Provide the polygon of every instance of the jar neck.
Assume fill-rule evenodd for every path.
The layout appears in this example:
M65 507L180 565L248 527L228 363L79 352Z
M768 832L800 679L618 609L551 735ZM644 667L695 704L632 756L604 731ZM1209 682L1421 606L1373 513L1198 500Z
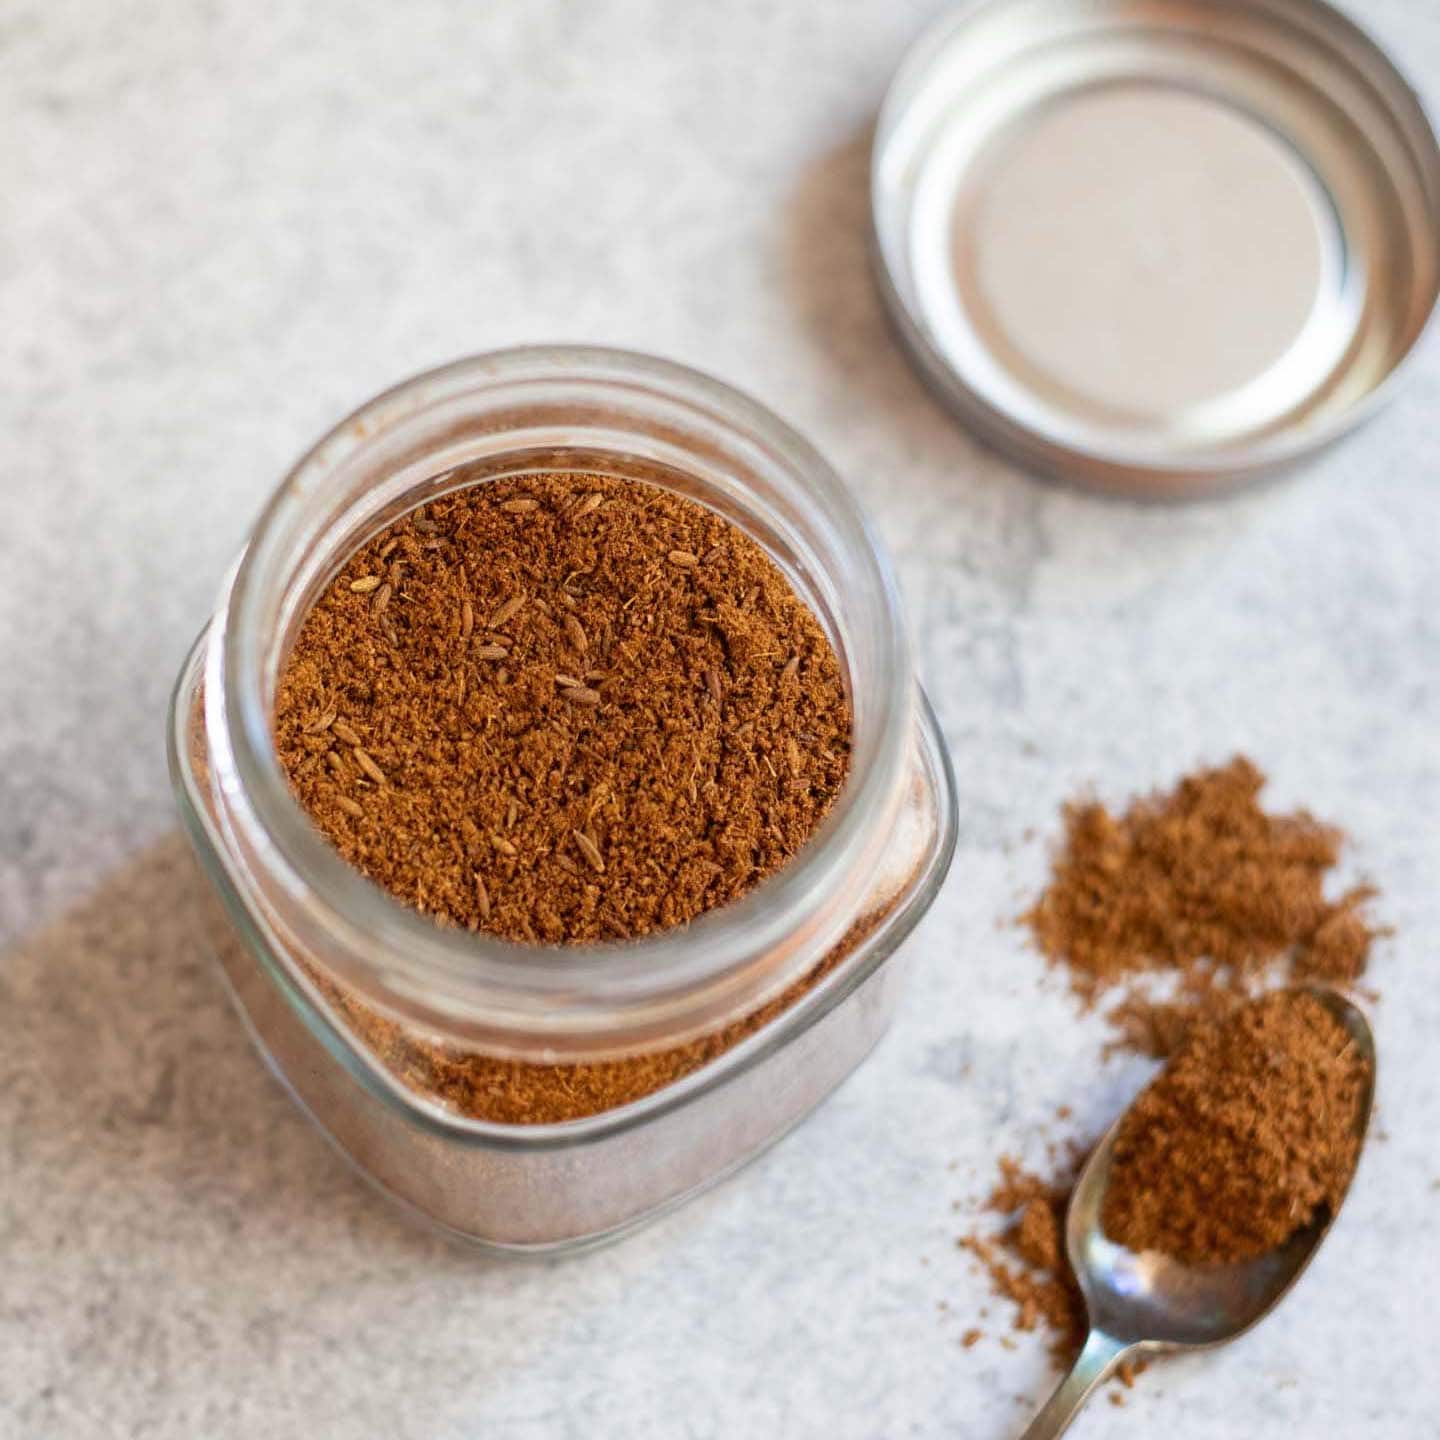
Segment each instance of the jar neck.
M375 399L328 434L288 476L259 520L216 615L206 656L206 733L217 809L249 894L285 947L372 1003L448 1037L503 1053L561 1058L623 1053L704 1033L755 1009L809 971L852 923L879 869L902 807L916 700L894 579L850 494L817 453L761 406L701 375L661 362L610 351L544 348L480 357L419 377ZM299 626L320 592L357 547L410 510L463 485L540 469L614 473L673 490L718 511L764 548L825 626L841 663L854 718L849 782L814 836L786 867L744 897L678 930L636 941L551 949L537 965L534 950L481 934L446 930L405 907L347 865L313 827L291 795L275 751L271 722L278 677Z

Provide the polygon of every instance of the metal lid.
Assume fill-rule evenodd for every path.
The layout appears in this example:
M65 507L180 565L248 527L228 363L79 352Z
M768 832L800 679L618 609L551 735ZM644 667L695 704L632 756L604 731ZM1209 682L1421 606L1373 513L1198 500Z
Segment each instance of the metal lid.
M871 197L883 287L902 334L929 378L975 430L1032 466L1107 488L1154 494L1191 494L1266 472L1317 449L1371 413L1421 334L1440 294L1440 146L1419 100L1374 41L1320 0L993 0L947 15L910 53L885 100L875 142Z

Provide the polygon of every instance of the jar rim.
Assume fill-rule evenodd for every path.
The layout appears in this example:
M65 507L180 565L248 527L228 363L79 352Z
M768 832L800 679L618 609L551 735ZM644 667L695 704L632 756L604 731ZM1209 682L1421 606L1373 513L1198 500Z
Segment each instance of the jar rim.
M590 346L532 346L478 355L422 373L379 394L334 426L289 470L258 519L217 610L206 665L206 722L214 778L224 792L227 815L280 889L343 939L341 971L364 983L368 995L408 1014L471 1034L590 1035L622 1029L655 1037L700 1032L770 997L805 972L811 952L796 939L819 932L825 911L874 864L875 826L900 790L912 735L914 684L897 583L869 521L838 475L811 445L760 402L690 367L631 352ZM479 932L441 927L363 876L328 843L292 795L280 765L267 701L264 614L287 569L286 555L305 525L305 505L343 462L397 425L475 395L548 382L578 383L666 405L780 467L821 514L843 554L845 597L870 633L866 674L848 676L855 696L850 776L818 830L783 868L740 899L715 908L685 926L630 940L542 948L519 945Z

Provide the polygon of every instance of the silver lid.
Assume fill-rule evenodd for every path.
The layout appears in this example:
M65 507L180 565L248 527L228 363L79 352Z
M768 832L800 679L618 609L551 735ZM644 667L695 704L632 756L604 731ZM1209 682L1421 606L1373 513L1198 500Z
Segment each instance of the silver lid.
M1423 330L1440 294L1440 146L1419 100L1374 41L1320 0L993 0L947 15L912 50L888 93L876 135L871 195L882 284L902 334L928 376L972 427L1031 466L1106 488L1157 494L1193 493L1263 473L1308 454L1371 414Z

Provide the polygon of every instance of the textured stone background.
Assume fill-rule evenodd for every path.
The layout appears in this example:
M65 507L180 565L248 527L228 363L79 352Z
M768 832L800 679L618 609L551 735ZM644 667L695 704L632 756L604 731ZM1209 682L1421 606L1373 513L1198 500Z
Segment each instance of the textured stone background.
M1166 510L1105 502L1032 481L971 443L929 399L891 343L867 275L864 238L866 131L890 71L935 2L679 5L658 0L160 5L10 0L0 19L0 980L0 1435L7 1437L338 1435L412 1437L1009 1436L1050 1381L1039 1342L958 1347L984 1292L952 1241L1003 1148L1036 1154L1056 1105L1096 1126L1139 1077L1133 1063L1099 1064L1099 1039L1003 920L1038 881L1056 805L1086 781L1117 798L1243 746L1274 774L1274 796L1343 820L1398 932L1379 954L1382 1129L1333 1241L1282 1314L1233 1351L1152 1371L1123 1412L1099 1405L1076 1434L1413 1436L1430 1431L1440 1390L1433 1297L1440 1210L1440 989L1432 979L1440 927L1440 578L1436 459L1440 348L1430 343L1405 396L1379 423L1295 480L1226 502ZM162 761L162 715L170 681L254 512L289 460L340 413L390 381L463 352L549 338L636 345L694 363L765 397L825 449L872 507L899 560L927 676L963 790L960 849L946 891L913 945L914 986L883 1051L798 1134L734 1182L619 1247L568 1264L493 1264L408 1227L365 1191L292 1110L251 1054L202 958ZM1440 12L1430 0L1369 0L1367 18L1440 89Z

